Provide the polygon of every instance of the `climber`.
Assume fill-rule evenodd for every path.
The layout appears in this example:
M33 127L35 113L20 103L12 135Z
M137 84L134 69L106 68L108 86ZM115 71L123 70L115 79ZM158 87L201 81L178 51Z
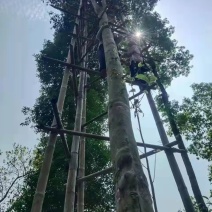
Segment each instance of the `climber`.
M143 89L147 86L151 85L156 80L155 77L154 77L149 74L148 75L149 69L145 63L143 58L142 55L142 51L140 47L138 46L136 37L134 36L130 36L126 39L128 39L128 47L127 52L122 55L124 57L130 57L130 74L131 76L134 80L133 84L137 85L141 88L139 89Z
M99 41L98 51L97 54L98 54L99 68L100 75L103 79L106 78L107 75L106 70L106 62L105 57L104 48L102 40L102 33L103 29L110 27L107 25L103 25L105 26L102 26L99 30L97 34L97 36L96 36ZM114 34L114 39L117 45L118 45L118 44L122 39L123 38Z

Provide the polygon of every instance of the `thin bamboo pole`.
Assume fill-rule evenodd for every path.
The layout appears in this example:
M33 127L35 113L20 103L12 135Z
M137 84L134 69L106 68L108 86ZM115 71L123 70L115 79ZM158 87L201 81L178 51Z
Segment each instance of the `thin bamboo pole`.
M186 212L194 212L194 210L192 202L186 186L179 168L176 160L174 156L173 152L169 151L165 151L170 167L176 183L182 200L185 208ZM155 120L158 130L161 140L164 146L169 144L168 138L167 136L158 112L155 104L150 91L146 94L146 95Z
M91 179L95 177L97 177L101 175L107 174L112 172L114 168L112 167L108 167L110 168L107 168L103 170L96 172L81 178L77 179L77 182L86 181ZM145 158L147 157L158 153L164 150L155 149L157 150L153 150L143 154L138 157L141 159ZM165 146L167 146L171 147L177 145L177 142L175 141L173 142L172 142Z
M93 138L101 140L109 141L110 139L109 137L105 136L98 135L89 133L86 133L78 131L68 130L64 129L60 129L44 126L39 126L36 128L41 129L42 129L46 131L50 131L56 133L56 134L61 133L66 133L70 135L82 136L85 137L89 138Z
M69 164L68 179L67 177L66 190L64 208L64 212L74 212L75 194L76 182L78 165L79 159L79 155L80 137L75 135L74 135L72 140L71 153L71 158ZM82 121L82 117L84 94L84 89L86 73L85 73L81 71L80 73L78 90L77 103L76 113L75 120L75 124L74 131L76 131L80 132L81 130ZM82 4L82 0L80 0L80 4L78 14L79 15L81 14Z
M49 175L51 165L56 142L57 138L57 133L50 131L49 139L47 145L44 156L43 162L37 184L36 191L34 196L32 205L31 212L40 212L42 211L42 207L45 195L45 192ZM57 104L58 112L61 118L63 109L66 94L67 90L70 73L70 66L66 66L64 72L62 81L59 93ZM71 49L69 49L68 55L67 57L66 64L71 64L71 60L72 56L71 53ZM57 124L55 117L54 118L52 123L52 127L55 127ZM71 39L71 46L74 47L75 43L75 39ZM74 26L73 32L75 31L75 27Z
M76 65L65 62L60 60L45 56L42 56L41 59L54 62L68 67L77 69L83 71L87 72L91 74L94 74L99 75L99 73L100 72L89 69Z
M79 159L78 178L81 178L85 176L85 137L80 137L80 142ZM77 184L77 212L84 212L84 182L81 182ZM86 121L86 104L87 98L86 100L87 94L87 90L85 87L85 86L87 83L87 73L85 73L85 77L83 89L84 89L83 107L82 116L82 123L83 125ZM81 21L82 25L81 27L85 29L81 29L82 32L83 30L83 36L87 37L87 22L85 21ZM82 15L84 18L84 12L85 14L87 4L87 0L84 0L83 3ZM85 54L87 47L87 42L85 42L83 47L82 50L82 55ZM86 62L87 58L86 56L82 64L84 68L85 66L86 68ZM82 131L85 132L86 132L86 128L83 128Z
M51 101L54 114L56 121L58 130L59 129L63 129L63 127L60 117L57 107L56 102L57 101L53 100ZM65 133L60 133L60 138L61 138L64 149L66 156L69 160L70 157L70 154L66 138L64 134Z
M37 184L36 191L34 196L32 205L31 212L40 212L42 211L42 207L45 195L45 192L49 175L51 165L54 151L57 137L57 133L55 133L51 131L49 137L49 138L45 152L43 162ZM70 72L68 67L66 67L64 73L60 90L57 104L58 112L60 116L61 117L64 104L69 78ZM67 59L67 63L70 63L71 61L70 51L69 51ZM55 116L52 123L52 127L53 127L57 124L56 121Z
M85 137L80 137L80 143L79 160L79 165L78 174L78 178L81 178L85 176ZM83 212L84 210L84 182L81 182L77 184L77 212ZM82 119L82 123L85 123L86 119L86 88L85 91L85 95L83 101L83 108ZM86 132L86 128L83 128L82 131L85 132ZM86 79L85 81L87 81ZM86 82L85 83L86 85Z
M74 135L72 140L71 155L71 159L70 159L68 175L66 187L66 191L64 207L64 212L72 212L74 211L75 193L76 179L77 175L78 161L79 151L80 137L75 135ZM83 104L84 92L84 87L85 73L81 72L80 75L79 81L79 85L77 101L77 105L75 121L75 125L74 130L79 131L81 131L82 115Z

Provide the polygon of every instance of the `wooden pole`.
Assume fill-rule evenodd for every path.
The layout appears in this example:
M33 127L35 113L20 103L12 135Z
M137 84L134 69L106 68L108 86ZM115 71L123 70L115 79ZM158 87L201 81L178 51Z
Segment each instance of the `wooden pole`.
M71 153L71 159L70 159L68 175L66 187L66 191L64 207L64 212L72 212L74 211L75 193L76 179L77 175L78 163L79 151L80 137L75 135L74 135L72 140ZM81 72L80 75L79 81L79 85L77 101L77 106L75 120L75 125L74 130L79 131L77 132L81 131L82 115L83 106L84 92L84 87L85 73Z
M63 129L63 127L60 117L56 103L56 102L57 101L53 100L51 101L54 114L55 120L56 118L57 128L59 129ZM60 133L60 138L62 141L62 142L66 156L69 160L70 157L70 154L66 138L64 134L65 133Z
M176 183L182 200L185 208L186 212L195 212L191 199L181 173L176 160L174 156L173 152L165 150L166 155ZM155 120L160 137L162 142L164 146L168 144L169 144L168 138L167 136L161 120L155 104L150 91L146 94L146 95Z
M110 168L107 168L103 170L96 172L81 178L77 179L77 182L86 181L91 179L95 177L97 177L101 175L107 174L112 172L114 168L112 167L108 167ZM142 159L155 154L160 152L164 150L155 149L157 150L152 150L139 156L140 159ZM177 145L177 142L175 141L173 142L172 142L165 146L167 146L171 147Z
M85 137L80 137L80 142L79 159L78 178L81 178L85 176ZM84 183L83 181L79 183L77 185L77 212L84 212ZM87 98L86 100L87 94L87 90L85 87L85 86L87 83L87 73L85 73L85 79L83 88L84 88L83 106L82 117L82 124L85 124L86 120L86 104ZM87 37L87 21L80 21L82 22L82 26L80 27L85 28L80 30L83 31L83 36ZM84 0L83 3L83 7L81 16L83 16L83 18L87 7L87 0ZM85 54L87 47L87 42L85 42L82 51L82 55ZM82 67L86 67L86 62L87 58L86 56L82 64L84 66ZM85 132L86 132L86 128L83 128L82 131Z
M40 173L37 184L36 191L34 196L32 205L31 212L40 212L42 211L42 207L45 195L45 192L49 175L51 165L54 151L57 137L57 133L55 133L51 131L49 137L49 138L45 152L44 157L43 163L41 168ZM58 111L61 117L63 109L64 103L65 98L68 84L70 72L68 67L66 67L64 71L63 77L61 85L58 99L57 104ZM67 63L71 63L71 59L70 50L67 57ZM52 123L52 127L53 127L57 124L56 121L55 116Z
M42 211L42 207L45 195L45 192L49 175L51 165L54 151L57 138L57 133L50 131L49 139L47 145L44 156L44 158L40 173L37 184L36 191L34 196L32 205L31 212L40 212ZM69 78L70 74L70 66L67 65L65 68L62 81L60 90L57 103L58 112L60 116L61 117L63 109ZM67 57L66 64L71 64L71 60L72 56L71 53L71 49L69 49L68 55ZM54 118L52 123L52 127L55 127L57 123L55 117ZM71 39L71 46L73 47L75 44L75 39ZM75 26L73 30L74 32L75 30Z
M68 179L67 177L66 190L64 208L64 212L74 212L75 196L76 181L77 175L78 165L79 159L79 155L80 137L75 135L74 135L72 140L71 153L71 158L69 164ZM81 71L80 73L78 89L77 104L75 119L75 123L74 130L80 132L81 130L82 121L82 117L84 94L84 89L86 73ZM78 14L79 15L81 14L82 4L82 0L80 0L80 4Z
M162 94L162 100L164 104L169 122L171 128L176 140L178 141L178 145L180 149L186 149L182 138L178 127L176 123L173 115L171 111L170 103L168 99L168 95L163 85L157 72L155 62L151 59L150 61L150 66L151 64L152 71L155 77L157 77L157 82ZM200 211L203 212L208 212L208 209L205 203L198 184L195 173L192 166L191 162L188 156L187 152L185 152L181 154L181 155L186 168L187 173L190 181L193 192ZM151 58L150 55L148 55L150 58Z

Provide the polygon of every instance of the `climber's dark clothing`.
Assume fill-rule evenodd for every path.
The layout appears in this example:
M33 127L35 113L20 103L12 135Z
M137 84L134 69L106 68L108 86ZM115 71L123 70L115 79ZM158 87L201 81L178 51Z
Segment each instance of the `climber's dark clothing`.
M101 73L101 71L106 69L105 55L104 50L103 44L100 44L98 50L98 54L99 66L99 70Z
M138 74L142 74L146 72L148 72L148 68L145 63L140 63L142 65L140 68L139 66L139 62L136 62L132 60L130 65L130 69L131 77L133 77L133 78Z

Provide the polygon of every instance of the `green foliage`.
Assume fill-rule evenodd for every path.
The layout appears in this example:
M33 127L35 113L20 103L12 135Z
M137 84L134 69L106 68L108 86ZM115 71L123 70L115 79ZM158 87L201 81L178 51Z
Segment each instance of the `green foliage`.
M211 129L212 123L212 83L202 83L198 84L194 84L191 86L194 92L192 98L184 98L181 105L177 101L172 102L172 110L175 115L176 121L181 131L188 141L189 140L193 142L189 149L194 154L210 161L212 160L212 127Z
M68 50L71 38L69 33L73 28L73 18L64 14L56 15L52 15L53 28L55 29L53 42L49 41L45 41L43 48L40 53L35 56L37 63L37 75L40 80L41 85L40 96L37 100L33 108L23 107L23 113L27 116L22 125L36 125L41 123L50 127L53 117L50 101L53 98L57 98L59 91L64 67L52 62L43 61L41 56L44 55L61 60L65 60ZM46 192L43 208L44 212L50 211L53 212L63 211L65 190L65 186L68 174L68 162L65 156L63 148L60 139L58 139L52 165ZM85 183L85 207L86 211L110 211L114 207L112 177L110 174L92 181ZM40 169L42 162L47 139L43 133L42 138L35 151L35 156L33 160L33 166L34 172L26 177L22 188L22 193L11 206L7 211L30 211L33 197L35 191ZM110 165L108 145L104 142L92 139L86 139L86 175L104 169ZM105 93L105 83L96 83L88 90L87 101L87 121L105 111L106 108L105 101L107 97ZM62 118L64 128L73 129L75 117L75 103L72 85L70 81L67 91ZM87 132L98 134L104 133L105 129L105 121L104 119L94 123L87 128ZM88 65L94 69L98 62L92 58L95 53L91 52L88 57L93 59ZM67 136L69 148L71 148L72 136ZM35 128L36 133L40 131ZM94 80L93 75L90 80Z
M205 199L207 207L208 207L208 212L212 212L212 207L211 209L212 204L211 199L205 196L202 197ZM191 197L194 207L195 212L201 212L198 207L198 205L193 197ZM186 210L181 211L183 210L179 210L178 212L183 212Z
M0 210L5 211L8 205L12 203L19 195L21 191L21 185L24 177L28 176L32 171L31 166L32 160L31 155L31 151L27 148L20 145L14 143L13 145L13 149L4 153L2 153L2 151L0 156L4 158L3 162L0 168L0 206L1 204Z
M202 83L198 84L192 84L193 94L192 98L184 98L181 104L176 101L171 101L171 109L174 115L177 124L180 130L187 140L192 142L188 149L191 153L196 155L197 159L202 158L208 160L210 163L212 160L212 110L212 83ZM209 179L212 183L212 165L209 168ZM168 122L165 115L163 107L159 108L163 111L163 115L165 118L164 122Z

